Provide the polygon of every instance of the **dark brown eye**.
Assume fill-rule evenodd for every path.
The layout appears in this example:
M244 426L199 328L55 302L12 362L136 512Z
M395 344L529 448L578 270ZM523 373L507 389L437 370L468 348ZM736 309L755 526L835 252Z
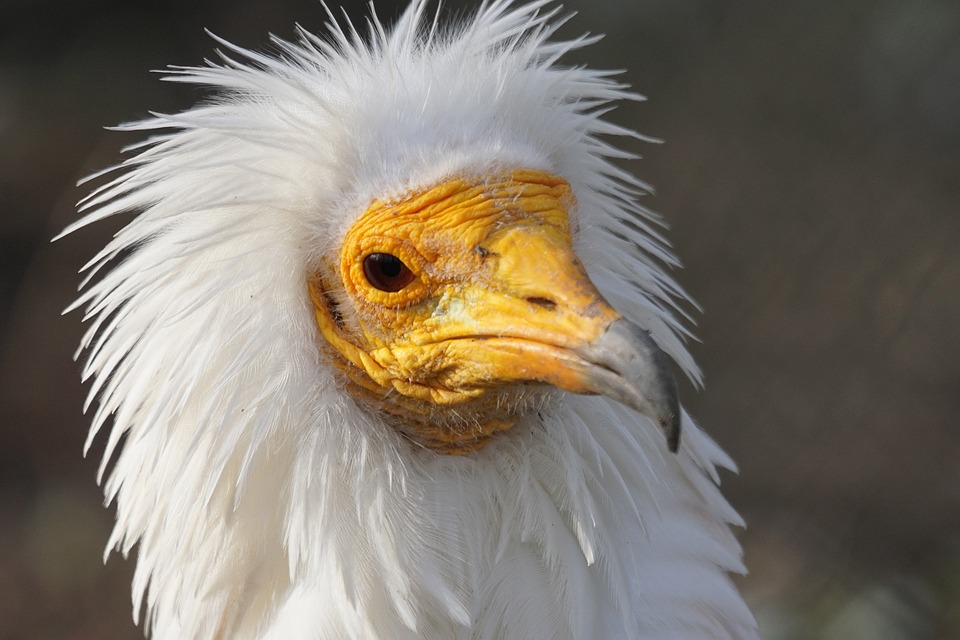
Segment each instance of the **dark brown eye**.
M415 279L413 272L398 258L390 254L382 253L373 253L364 258L363 263L364 274L370 285L382 291L389 292L395 292L402 289Z

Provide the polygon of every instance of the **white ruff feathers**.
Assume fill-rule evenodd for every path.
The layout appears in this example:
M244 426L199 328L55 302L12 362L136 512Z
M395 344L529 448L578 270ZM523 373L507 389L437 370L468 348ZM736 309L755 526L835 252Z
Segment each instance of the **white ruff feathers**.
M416 451L375 416L358 409L321 356L305 280L323 255L335 255L344 230L369 202L458 173L521 167L548 171L568 179L579 202L577 248L595 282L615 307L646 329L695 381L700 375L683 345L678 305L688 300L660 265L676 264L650 213L635 202L646 186L610 162L630 156L605 140L635 134L600 119L611 101L637 98L603 72L557 66L559 57L592 41L548 42L559 23L539 13L544 1L513 9L509 0L494 0L464 25L448 29L424 16L426 1L416 0L390 32L375 18L366 37L332 22L325 40L302 31L296 44L273 40L281 54L272 58L227 44L220 65L173 69L168 80L215 87L217 97L182 114L156 116L123 129L157 132L120 167L118 176L83 201L84 218L64 233L118 213L138 214L87 266L93 281L77 302L93 322L83 342L93 397L100 398L89 439L113 418L103 465L116 456L104 490L119 508L110 547L139 551L132 596L137 620L145 601L145 626L156 639L263 638L593 638L755 638L754 621L726 574L743 571L738 545L727 526L741 522L717 490L715 466L733 467L730 459L684 415L681 452L673 456L649 420L606 399L557 394L544 409L472 457L447 457Z

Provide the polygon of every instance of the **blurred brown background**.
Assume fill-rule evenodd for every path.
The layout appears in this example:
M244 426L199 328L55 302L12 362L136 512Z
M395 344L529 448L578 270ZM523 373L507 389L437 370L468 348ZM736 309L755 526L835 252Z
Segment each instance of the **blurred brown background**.
M741 536L752 573L740 581L768 639L960 639L960 342L960 211L960 4L956 0L771 2L767 0L570 1L565 8L580 11L564 33L605 32L608 38L575 58L595 66L627 68L626 79L651 101L618 109L613 118L667 143L643 146L644 160L630 167L659 188L651 205L672 223L670 235L687 267L677 276L705 309L693 349L708 375L706 391L684 390L694 413L740 463L742 473L725 477L725 490L750 523ZM135 139L101 129L155 111L181 110L201 97L197 90L160 82L148 70L199 62L215 50L203 27L246 47L265 47L268 32L291 38L295 21L319 31L325 16L316 0L270 0L134 2L130 0L1 0L0 5L0 638L132 639L142 637L130 620L129 581L132 565L114 556L104 568L99 561L112 521L94 481L97 459L80 458L87 421L81 414L83 391L71 355L81 333L79 314L58 315L74 296L78 268L115 229L105 223L50 246L49 239L75 218L76 180L119 159L119 148ZM377 1L381 17L397 15L392 1Z

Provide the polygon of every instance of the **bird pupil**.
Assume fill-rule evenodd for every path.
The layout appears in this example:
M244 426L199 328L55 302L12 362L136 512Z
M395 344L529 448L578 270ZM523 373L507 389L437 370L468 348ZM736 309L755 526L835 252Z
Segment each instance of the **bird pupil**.
M378 254L385 257L380 260L380 266L382 273L388 277L393 278L397 277L401 272L403 265L401 261L394 256L387 254Z

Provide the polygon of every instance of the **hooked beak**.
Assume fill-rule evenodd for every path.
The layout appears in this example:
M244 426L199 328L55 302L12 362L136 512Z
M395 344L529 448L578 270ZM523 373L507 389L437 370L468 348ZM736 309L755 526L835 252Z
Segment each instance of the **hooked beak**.
M675 381L670 371L669 359L650 337L649 332L631 323L624 318L619 318L610 324L602 335L595 341L573 349L575 354L591 365L584 372L584 385L593 393L604 395L636 410L654 420L664 432L670 452L677 452L681 432L679 402Z
M395 361L409 361L404 374L423 374L426 359L438 368L429 374L431 385L442 379L447 388L476 393L517 384L544 383L572 393L606 396L646 415L663 431L670 451L677 452L680 438L680 411L677 390L668 357L644 329L631 323L612 307L597 290L567 240L548 225L523 225L493 234L487 244L496 264L488 273L457 289L455 308L435 315L407 335L405 344L392 343L388 352Z

